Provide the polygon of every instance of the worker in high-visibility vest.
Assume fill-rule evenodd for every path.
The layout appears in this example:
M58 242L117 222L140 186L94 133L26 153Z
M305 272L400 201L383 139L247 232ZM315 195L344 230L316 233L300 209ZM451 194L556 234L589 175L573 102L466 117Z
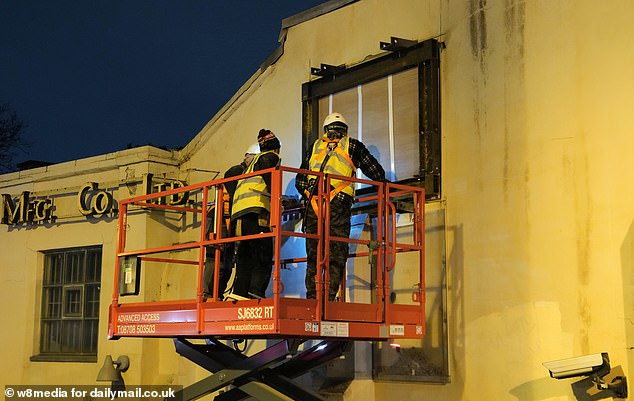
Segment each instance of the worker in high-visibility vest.
M235 242L228 242L220 245L221 259L219 273L219 284L218 297L223 300L234 262ZM233 197L237 186L238 180L225 182L222 203L222 211L221 238L226 238L234 235L234 228L230 221ZM213 293L214 267L216 248L209 245L206 249L206 257L204 266L203 281L203 297L206 299L211 298ZM257 153L259 153L259 144L253 144L245 152L243 161L239 164L231 167L224 173L224 178L234 177L243 174ZM210 239L215 229L215 218L216 212L214 207L208 212L207 225L207 238Z
M273 237L245 240L241 240L238 245L236 256L236 273L230 298L238 299L243 298L264 298L270 280L272 269L273 247ZM236 236L243 236L270 232L270 203L271 173L241 179L238 183L234 196L231 217L231 221L235 223ZM243 174L280 166L281 160L279 154L281 143L271 130L261 129L258 135L260 153L256 155Z
M385 171L378 161L368 150L362 142L348 136L348 124L341 113L331 113L325 119L323 125L323 135L309 148L301 165L301 169L354 178L358 167L372 181L385 181ZM330 236L350 238L351 210L354 199L354 182L332 179L329 187L330 209ZM315 198L317 194L315 176L297 174L295 186L308 202L303 224L306 234L317 234L317 204ZM327 290L329 300L335 300L348 257L349 249L348 242L331 241L329 262L330 286ZM306 239L307 266L305 280L307 298L316 298L315 278L316 274L317 239Z

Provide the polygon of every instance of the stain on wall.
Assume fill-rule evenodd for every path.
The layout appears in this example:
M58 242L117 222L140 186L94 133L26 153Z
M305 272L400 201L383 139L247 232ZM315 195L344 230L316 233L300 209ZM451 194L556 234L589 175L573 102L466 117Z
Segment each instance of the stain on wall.
M487 26L485 9L487 1L485 0L470 0L470 16L469 20L470 26L470 35L471 49L473 57L477 59L481 68L483 73L486 71L486 58L485 58L487 47Z
M485 107L484 94L484 88L486 87L487 71L487 60L486 56L488 43L487 39L486 4L486 0L469 0L469 30L471 53L474 60L474 68L472 81L474 90L473 105L473 126L477 149L477 153L481 156L482 141L482 137L487 130L487 111ZM482 183L480 180L479 185L479 190L482 190ZM479 165L485 162L480 158Z
M505 104L503 158L503 172L502 187L505 203L508 203L509 183L513 181L511 174L511 166L517 159L511 155L511 144L512 138L518 138L518 128L523 126L524 119L523 114L520 110L525 110L525 68L524 64L526 7L524 1L510 0L505 0L504 17L503 26L505 37L504 64L504 97L509 100Z

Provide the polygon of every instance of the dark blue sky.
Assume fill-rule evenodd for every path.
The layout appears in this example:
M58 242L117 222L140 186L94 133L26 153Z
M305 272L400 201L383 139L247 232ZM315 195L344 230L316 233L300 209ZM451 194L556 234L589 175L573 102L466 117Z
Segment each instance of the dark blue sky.
M188 143L277 47L282 19L326 2L326 0L68 0L0 0L0 103L7 103L29 125L24 139L30 144L26 153L15 154L14 161L37 160L60 162L98 155L140 145L150 144L161 147L181 147Z

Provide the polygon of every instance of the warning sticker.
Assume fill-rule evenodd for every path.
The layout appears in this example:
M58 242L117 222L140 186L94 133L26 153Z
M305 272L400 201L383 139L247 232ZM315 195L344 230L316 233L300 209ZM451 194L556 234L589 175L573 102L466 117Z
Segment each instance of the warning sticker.
M317 322L306 322L305 325L305 331L307 332L318 333L319 331L319 323Z
M323 336L336 336L336 323L328 322L322 322L321 324L321 328L320 335Z
M389 329L390 335L391 336L404 336L405 332L404 329L404 325L390 325Z
M345 322L321 322L321 329L320 334L321 336L338 337L349 337L349 323Z
M340 322L341 323L337 323L337 336L342 337L348 337L349 335L349 324Z

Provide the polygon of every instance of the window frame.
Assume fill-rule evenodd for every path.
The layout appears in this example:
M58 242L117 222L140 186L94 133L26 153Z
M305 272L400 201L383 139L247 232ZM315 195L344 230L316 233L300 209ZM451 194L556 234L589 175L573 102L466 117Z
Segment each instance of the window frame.
M83 319L84 315L84 309L83 307L85 299L84 296L84 291L85 285L73 284L68 285L62 285L62 320L67 319L71 319L76 320L78 317ZM69 293L72 291L79 291L79 302L73 302L78 305L79 310L75 312L69 310L69 306L72 306Z
M302 155L321 134L321 125L319 119L319 99L327 96L413 68L418 68L419 138L419 158L418 175L398 182L411 184L416 182L425 187L427 199L439 199L441 195L441 139L440 116L440 68L439 57L441 45L436 39L429 39L413 46L396 50L362 63L345 68L334 68L330 74L302 84Z
M304 154L321 135L321 125L319 107L319 99L332 95L415 68L418 73L418 136L419 156L417 174L399 181L406 184L424 186L427 201L441 200L441 102L440 79L440 54L443 44L435 39L430 39L411 46L394 50L346 68L339 66L327 69L324 76L302 84L302 149ZM372 345L372 380L383 382L408 382L445 384L449 382L450 373L449 362L449 347L447 330L446 307L445 267L443 262L439 273L441 280L438 290L438 298L442 304L438 317L442 324L440 331L442 351L442 369L435 374L410 376L406 375L382 373L376 369L377 357L377 344Z
M101 287L103 249L101 245L50 250L42 252L43 256L42 282L39 297L41 297L38 317L37 354L31 356L30 361L57 362L96 362L98 354L99 328L99 312L95 315L91 312L94 308L94 299L86 299L91 294L96 297L96 302L100 303L100 290L95 294L94 287ZM63 325L75 322L80 322L79 339L79 350L67 351L61 349L65 344L59 343L59 352L53 352L44 349L45 337L45 322L60 322L57 331L58 336L63 336ZM59 289L59 299L56 299L57 313L50 313L47 292ZM78 291L79 299L74 302L79 311L68 311L69 291ZM77 275L77 265L69 265L70 258L77 257L77 253L81 254L79 263L81 272ZM86 325L94 325L96 321L97 331L90 334L89 338L85 338L85 331L90 330ZM55 257L60 266L54 268L52 264ZM94 351L85 350L94 343ZM66 280L65 275L71 273L72 279ZM98 269L98 272L89 272L88 269ZM93 306L88 307L88 302Z

